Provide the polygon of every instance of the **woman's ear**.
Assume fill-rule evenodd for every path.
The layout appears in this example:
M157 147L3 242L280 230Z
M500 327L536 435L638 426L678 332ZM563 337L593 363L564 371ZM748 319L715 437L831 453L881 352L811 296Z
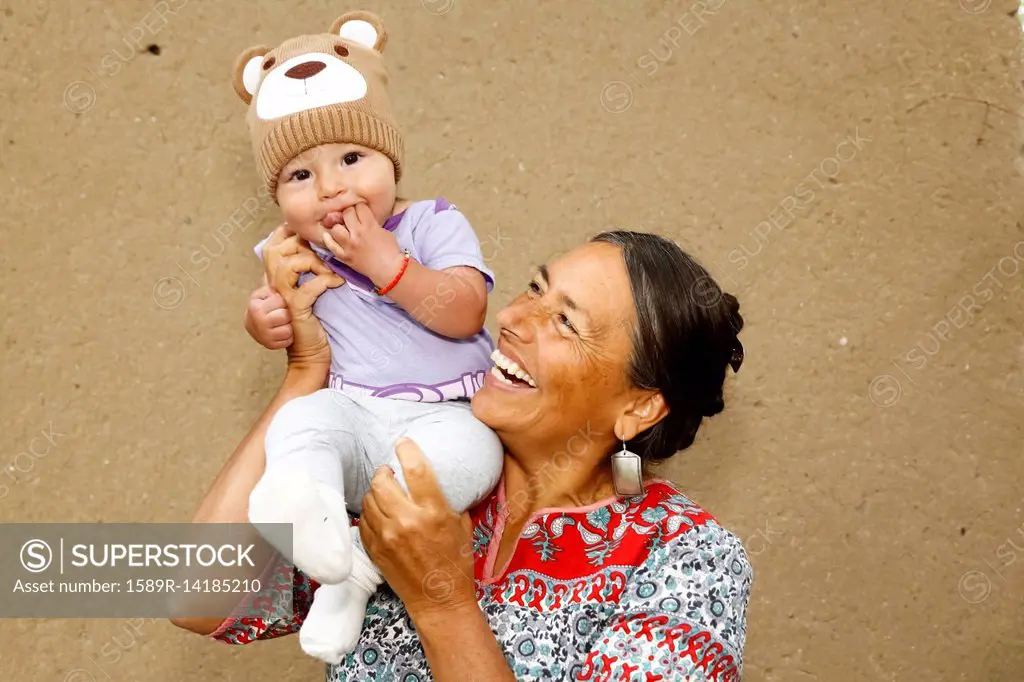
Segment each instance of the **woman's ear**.
M666 417L669 411L663 396L659 391L645 391L628 405L616 423L615 428L616 437L622 440L630 440L640 433L652 427Z
M651 391L644 398L634 409L636 414L640 420L640 432L653 426L662 420L668 415L669 411L667 404L664 399L664 397L660 391Z

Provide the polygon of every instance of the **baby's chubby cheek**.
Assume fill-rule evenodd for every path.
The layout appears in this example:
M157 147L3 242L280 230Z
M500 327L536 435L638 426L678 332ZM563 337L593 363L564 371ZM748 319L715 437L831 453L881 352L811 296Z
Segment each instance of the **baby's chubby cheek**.
M389 203L382 201L375 205L371 203L370 207L378 226L383 226L392 215L396 206L393 200Z

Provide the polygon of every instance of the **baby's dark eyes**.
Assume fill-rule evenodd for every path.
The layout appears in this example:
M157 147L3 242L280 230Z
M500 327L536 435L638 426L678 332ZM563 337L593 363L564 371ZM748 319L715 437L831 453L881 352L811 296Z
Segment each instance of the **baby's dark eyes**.
M302 181L311 178L311 172L306 169L299 169L292 172L288 177L288 181ZM350 166L357 163L363 154L356 152L348 152L342 158L342 166Z

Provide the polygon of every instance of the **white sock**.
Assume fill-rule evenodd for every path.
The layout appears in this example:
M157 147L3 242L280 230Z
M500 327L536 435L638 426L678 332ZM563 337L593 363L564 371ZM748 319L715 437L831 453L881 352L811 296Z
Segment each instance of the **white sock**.
M339 664L347 654L355 650L360 636L369 599L383 580L380 574L364 552L358 549L353 552L352 571L348 580L340 584L322 586L315 593L312 606L300 630L300 644L306 653L328 663Z
M268 472L255 487L249 498L249 521L255 525L274 523L291 524L292 532L290 546L273 532L263 535L274 547L293 562L297 568L322 584L335 584L344 581L351 571L352 549L348 515L344 498L338 491L317 482L304 473L282 467Z

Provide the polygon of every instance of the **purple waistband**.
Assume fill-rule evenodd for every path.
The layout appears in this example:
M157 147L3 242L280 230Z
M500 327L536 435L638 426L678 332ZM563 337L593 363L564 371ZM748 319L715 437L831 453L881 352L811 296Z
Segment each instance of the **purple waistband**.
M468 372L453 380L431 385L410 382L383 386L369 386L347 381L340 375L330 372L328 387L343 391L352 395L377 397L422 402L440 402L451 400L471 398L482 385L486 374L486 369L473 372Z

